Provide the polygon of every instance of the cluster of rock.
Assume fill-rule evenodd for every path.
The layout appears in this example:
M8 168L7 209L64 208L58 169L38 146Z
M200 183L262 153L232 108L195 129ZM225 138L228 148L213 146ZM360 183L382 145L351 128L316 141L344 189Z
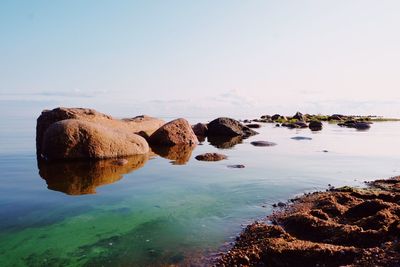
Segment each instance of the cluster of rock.
M302 114L301 112L297 112L294 116L284 116L279 114L269 115L262 115L259 119L249 120L243 120L248 126L257 127L255 123L275 123L277 127L286 127L291 129L298 128L308 128L313 131L318 131L322 130L323 126L323 122L336 123L340 126L345 127L354 128L360 130L364 130L369 129L371 124L372 124L372 120L378 120L379 118L372 116L349 116L337 114L329 115L320 115Z
M239 143L244 139L254 135L259 134L247 126L234 119L223 117L221 117L214 120L207 124L199 123L192 127L195 133L199 139L204 140L206 136L211 145L215 146L218 148L229 148ZM226 156L222 154L212 153L206 153L201 155L196 156L196 160L207 161L218 161L226 158Z
M166 123L162 120L147 116L142 116L126 119L117 119L105 114L100 113L92 109L74 108L57 108L52 110L44 110L37 120L36 139L37 155L39 159L44 159L49 161L62 160L89 159L106 159L148 154L151 150L161 156L172 160L174 164L184 164L190 159L192 150L199 140L207 137L210 142L227 147L232 146L244 139L258 133L234 119L221 117L214 120L207 124L199 123L192 126L186 120L181 118Z
M191 146L197 143L197 138L188 122L184 119L177 119L167 123L162 120L146 116L140 116L129 119L116 119L91 109L73 108L55 108L57 109L43 111L37 120L36 139L37 155L39 159L53 160L92 159L99 159L114 158L146 154L150 152L150 146L162 146L187 145Z

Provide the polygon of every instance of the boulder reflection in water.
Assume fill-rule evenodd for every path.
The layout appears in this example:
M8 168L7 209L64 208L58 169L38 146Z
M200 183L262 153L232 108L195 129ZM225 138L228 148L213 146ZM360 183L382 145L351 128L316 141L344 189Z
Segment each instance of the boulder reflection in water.
M94 161L81 161L59 162L46 162L40 161L38 162L39 170L39 174L47 183L48 189L62 192L71 195L94 194L96 193L96 188L99 186L110 184L120 180L124 175L140 168L144 166L148 159L148 155L137 155L121 159L110 159Z
M194 145L177 145L173 146L153 146L152 148L153 152L164 158L169 159L173 165L183 165L187 163L190 159L192 154L192 152L196 146Z
M224 136L209 136L208 138L208 142L213 146L217 148L223 149L227 149L232 148L236 145L242 143L243 137L239 136L232 137Z

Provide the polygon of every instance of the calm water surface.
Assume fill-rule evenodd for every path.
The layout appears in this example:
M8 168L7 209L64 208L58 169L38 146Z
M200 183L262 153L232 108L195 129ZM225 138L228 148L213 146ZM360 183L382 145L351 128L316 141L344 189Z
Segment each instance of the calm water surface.
M224 243L229 242L251 221L265 217L272 209L272 204L287 199L303 192L324 189L330 184L335 186L350 185L362 185L362 181L399 175L400 122L375 123L369 131L362 132L325 124L323 132L313 133L308 130L291 130L267 124L257 131L261 133L228 149L218 148L205 141L193 150L161 151L162 156L128 158L127 165L119 166L112 161L38 166L35 155L35 120L14 119L1 124L0 139L0 266L155 266L175 264L185 265L205 254L217 251ZM203 152L219 152L228 155L228 160L217 162L199 162L193 158ZM254 140L264 140L278 143L273 147L254 147L249 143ZM242 169L227 168L233 164L242 164L246 167ZM312 140L292 140L296 136L312 137Z

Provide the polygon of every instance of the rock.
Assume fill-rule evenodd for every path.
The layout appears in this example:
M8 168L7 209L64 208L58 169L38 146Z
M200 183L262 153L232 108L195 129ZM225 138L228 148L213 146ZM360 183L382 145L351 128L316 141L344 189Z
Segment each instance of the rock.
M275 115L271 116L271 120L274 121L279 120L277 119L281 118L281 115L279 114L273 114Z
M303 121L297 121L299 122L295 122L294 125L296 125L296 128L307 128L308 127L307 123L306 123Z
M194 125L193 124L192 129L196 136L200 136L203 137L207 136L208 128L207 124L202 123L198 123Z
M206 153L196 156L195 158L200 161L218 161L222 160L227 159L227 156L222 154L214 153Z
M311 140L313 139L309 137L297 136L296 137L292 137L291 139L296 140Z
M61 107L50 110L44 110L38 118L37 120L36 133L36 145L38 158L41 158L42 154L42 148L44 133L53 123L68 119L73 119L90 122L122 132L137 133L142 132L147 134L145 135L150 135L166 122L162 120L143 115L129 119L115 119L108 115L103 114L92 109L76 108L65 108Z
M216 119L212 121L208 124L208 135L211 136L227 136L231 137L236 136L248 137L257 134L255 131L247 127L234 119L221 117Z
M172 165L183 165L187 163L190 159L192 154L192 152L196 146L194 145L176 145L172 146L153 146L152 149L155 153L162 157L171 160Z
M269 115L262 115L260 118L264 120L271 120L271 116Z
M254 124L247 124L245 125L249 128L261 128L261 125L256 123L252 123Z
M338 114L334 114L330 116L329 116L328 120L331 121L336 120L334 121L339 121L343 120L346 116Z
M291 118L299 120L300 121L306 121L306 117L300 112L296 112L296 114Z
M281 126L286 127L290 129L299 128L306 128L308 127L307 123L306 123L303 121L296 121L298 122L290 123L282 123Z
M366 130L370 128L370 126L371 128L370 123L364 122L358 122L354 123L354 128L358 130Z
M366 130L370 128L371 123L369 122L364 122L353 120L348 120L342 123L338 123L338 126L352 128L354 128L358 130Z
M280 127L280 124L279 123L274 126L276 127Z
M318 121L311 121L309 124L309 128L313 131L318 131L322 130L323 125L322 122Z
M145 154L149 152L149 146L144 138L131 132L121 130L117 128L107 127L99 123L74 119L67 119L51 124L45 132L43 137L42 150L43 157L48 160L81 159L101 159L118 157L122 157L141 154Z
M38 161L39 171L39 175L47 182L48 189L62 192L69 195L95 194L97 187L109 184L116 182L122 178L124 174L127 174L144 166L148 159L148 154L143 155L138 155L116 160L110 159L95 161L52 162ZM115 164L118 162L125 163L123 164Z
M161 145L165 146L182 145L184 144L189 145L194 145L198 143L198 140L189 123L185 119L181 118L172 121L162 126L155 132L150 136L149 141L152 145Z
M231 168L245 168L245 166L240 164L235 164L237 165L229 165L226 167Z
M261 147L274 146L276 145L276 143L265 141L255 141L251 142L252 145Z

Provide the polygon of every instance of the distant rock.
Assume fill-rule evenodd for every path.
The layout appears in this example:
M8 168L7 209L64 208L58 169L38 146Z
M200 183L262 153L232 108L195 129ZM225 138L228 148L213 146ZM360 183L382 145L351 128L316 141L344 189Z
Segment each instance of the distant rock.
M347 121L340 123L337 124L342 127L354 128L358 130L368 130L371 126L372 123L370 122L365 122L353 120L347 120Z
M226 167L231 168L245 168L245 166L241 164L237 164L235 165L229 165Z
M309 126L310 130L314 131L318 131L322 130L323 125L322 122L318 121L311 121L309 124Z
M306 128L308 127L307 123L306 123L303 121L296 121L298 122L288 123L282 123L281 126L286 127L290 129L299 128Z
M297 137L293 137L290 139L297 140L311 140L313 139L309 137L299 136L295 136Z
M193 124L192 129L196 136L200 136L203 137L207 136L208 132L208 128L207 124L202 123L198 123L194 125Z
M245 125L249 128L261 128L261 125L256 123L252 123L254 124L247 124Z
M307 128L308 127L307 123L306 123L303 121L297 121L299 122L295 122L294 125L296 125L297 128Z
M275 115L271 116L271 120L274 121L279 120L277 119L281 118L281 115L279 114L273 114Z
M250 143L255 146L264 147L274 146L277 144L272 142L266 141L254 141Z
M257 134L257 132L242 124L236 120L229 118L222 117L216 119L212 121L208 124L208 135L211 136L231 136L229 137L237 136L248 137Z
M335 120L336 121L340 121L344 119L345 117L346 119L346 116L338 114L334 114L330 116L329 116L328 120L331 121Z
M227 159L227 156L222 154L214 153L206 153L196 156L195 158L200 161L218 161L222 160Z
M357 122L354 124L354 128L358 130L366 130L370 128L371 127L370 123L364 122Z
M296 112L296 114L291 118L299 120L300 121L306 121L306 117L300 112Z
M122 131L117 128L108 127L99 123L74 119L69 119L56 122L50 125L44 134L41 148L43 157L48 160L81 159L100 159L122 157L141 154L145 154L149 152L149 147L145 139L138 135L128 131Z
M171 146L178 145L184 145L182 144L190 145L194 145L198 143L198 140L189 123L184 119L180 118L172 121L162 126L149 137L149 142L153 145Z

